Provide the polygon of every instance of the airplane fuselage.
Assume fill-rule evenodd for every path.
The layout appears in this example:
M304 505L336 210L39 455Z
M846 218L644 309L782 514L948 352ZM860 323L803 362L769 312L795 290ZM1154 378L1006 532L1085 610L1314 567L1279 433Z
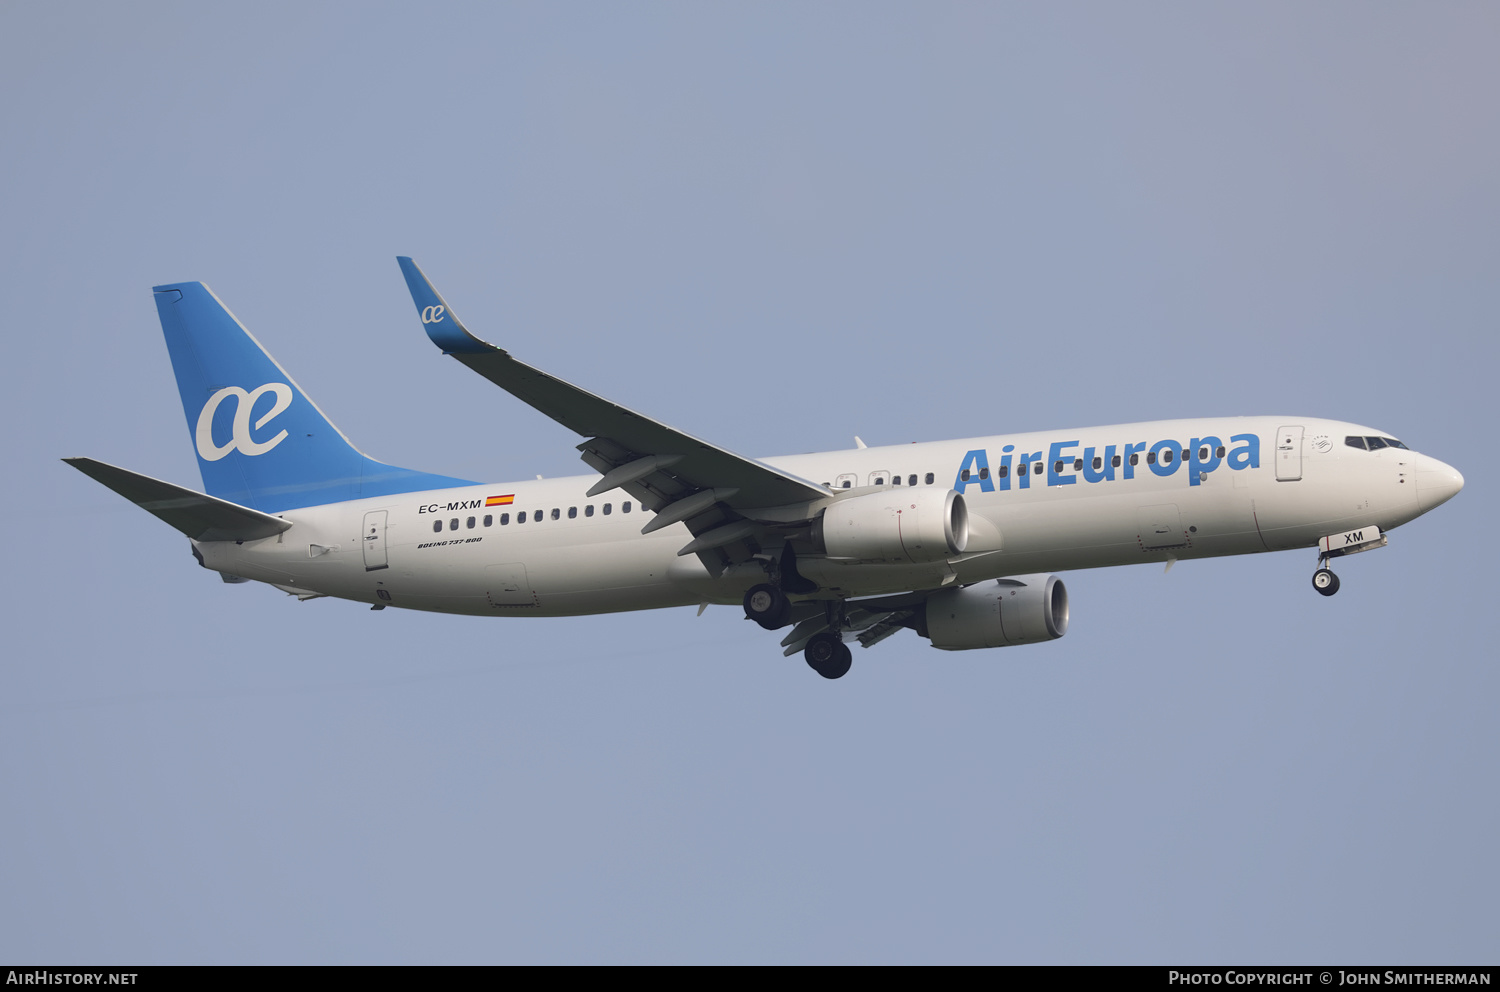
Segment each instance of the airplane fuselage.
M820 588L810 598L872 596L1028 573L1254 553L1314 546L1322 537L1360 527L1396 528L1456 493L1463 481L1443 463L1402 447L1351 447L1348 438L1391 438L1379 431L1347 423L1315 419L1244 417L1160 422L865 448L762 459L769 465L849 496L935 487L961 492L969 512L969 540L962 556L930 564L890 564L818 555L798 557L796 569ZM641 535L650 515L621 490L586 497L598 474L416 492L287 510L276 514L294 525L282 534L254 541L194 541L195 549L209 568L299 591L404 608L473 615L563 616L710 603L733 604L765 574L755 565L739 565L714 578L695 555L678 553L693 537L682 523Z

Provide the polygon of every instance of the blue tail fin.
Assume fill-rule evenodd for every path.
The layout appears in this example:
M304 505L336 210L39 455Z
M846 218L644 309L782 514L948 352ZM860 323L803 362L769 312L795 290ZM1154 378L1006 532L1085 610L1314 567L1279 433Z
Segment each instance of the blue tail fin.
M206 491L213 496L269 513L304 506L470 484L465 480L402 469L373 460L354 448L206 286L192 282L154 287L156 303Z

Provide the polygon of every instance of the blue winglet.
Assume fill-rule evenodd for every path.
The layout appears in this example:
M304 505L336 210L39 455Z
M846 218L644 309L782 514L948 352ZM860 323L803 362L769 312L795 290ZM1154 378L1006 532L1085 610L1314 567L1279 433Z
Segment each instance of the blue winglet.
M424 274L410 257L398 256L398 261L425 330L431 340L446 354L470 354L502 351L470 334Z

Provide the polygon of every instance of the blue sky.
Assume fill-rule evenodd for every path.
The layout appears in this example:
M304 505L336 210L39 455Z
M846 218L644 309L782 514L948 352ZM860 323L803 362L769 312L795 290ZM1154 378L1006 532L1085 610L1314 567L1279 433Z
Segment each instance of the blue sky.
M1500 148L1495 7L1479 4L1157 4L119 5L15 2L0 10L0 247L10 360L0 366L11 565L0 579L8 649L0 666L0 959L60 962L1466 962L1493 960L1499 931L1495 572L1483 545L1493 499ZM174 532L57 461L84 454L195 487L199 482L148 288L168 281L205 280L358 446L396 465L493 481L579 473L574 436L434 351L413 315L393 256L414 255L471 328L527 361L729 448L759 455L1161 418L1245 414L1333 417L1371 425L1460 468L1468 485L1457 499L1342 566L1338 597L1314 594L1312 552L1067 573L1074 623L1061 642L1003 651L939 653L906 632L859 656L850 677L827 684L728 607L532 622L417 615L219 583Z

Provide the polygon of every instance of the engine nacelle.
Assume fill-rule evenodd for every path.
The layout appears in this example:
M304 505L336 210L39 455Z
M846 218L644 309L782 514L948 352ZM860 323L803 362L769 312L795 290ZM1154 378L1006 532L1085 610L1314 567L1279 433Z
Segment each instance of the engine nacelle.
M1063 583L1056 575L1032 574L984 582L962 588L940 591L926 600L926 632L933 646L945 650L962 650L1028 644L1056 639L1066 634L1069 617L1068 597Z
M830 504L820 519L821 540L827 554L833 557L904 563L926 563L945 560L963 553L968 541L968 515L963 496L956 491L931 488L894 488L845 499Z

